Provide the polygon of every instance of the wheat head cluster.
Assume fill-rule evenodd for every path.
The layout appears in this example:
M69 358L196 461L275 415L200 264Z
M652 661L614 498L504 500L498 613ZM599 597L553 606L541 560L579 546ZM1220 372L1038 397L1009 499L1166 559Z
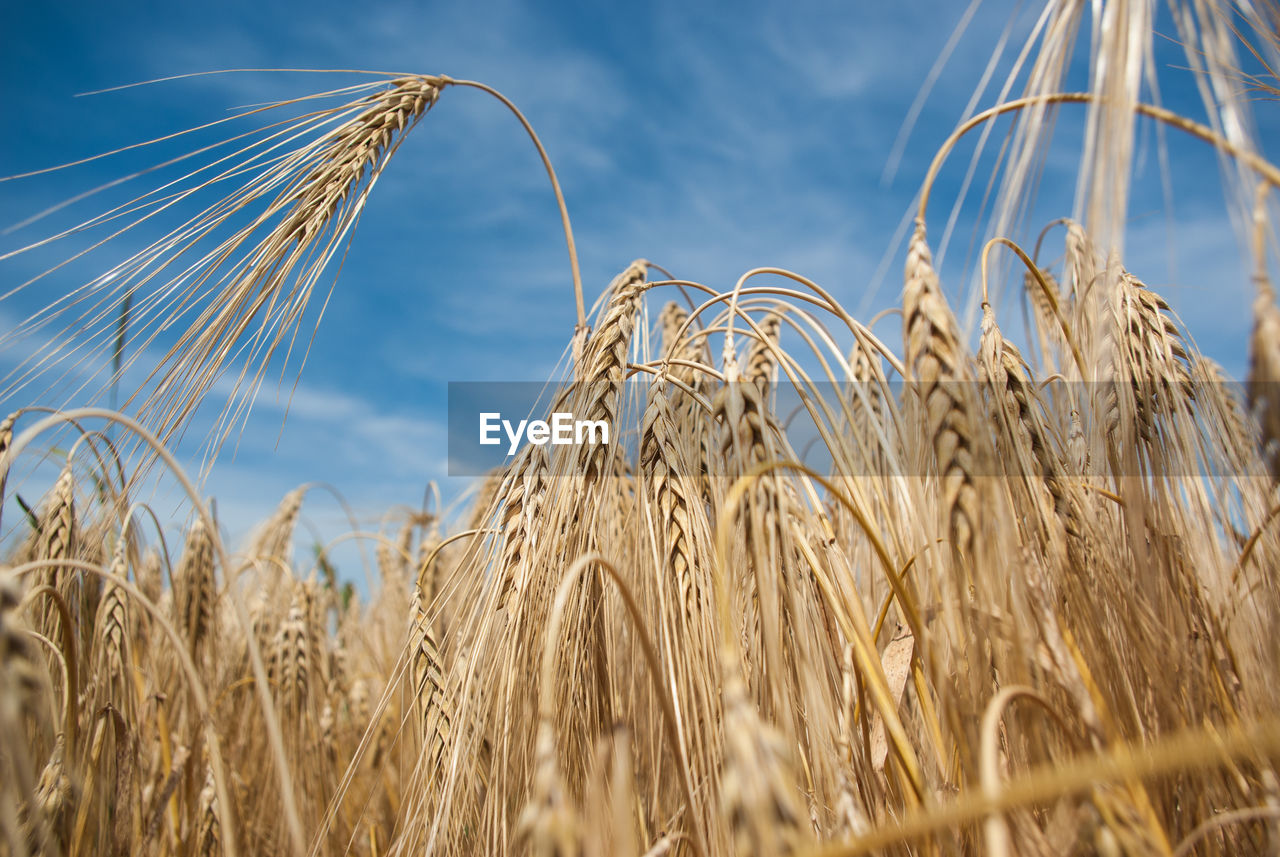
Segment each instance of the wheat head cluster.
M1275 9L1249 3L1171 2L1186 57L1210 95L1203 124L1142 99L1155 33L1152 2L1050 0L995 107L971 115L941 147L925 179L906 253L896 349L818 283L782 268L750 269L729 289L683 280L644 259L625 265L591 309L584 297L569 218L550 159L523 114L491 87L442 76L392 75L240 114L256 127L198 155L181 179L76 226L112 238L211 188L218 200L96 279L6 331L6 342L39 332L42 344L4 381L9 415L0 425L0 483L32 455L62 462L43 499L4 519L10 543L0 571L0 855L584 855L1280 855L1280 492L1280 312L1268 274L1268 192L1280 179L1238 119L1271 78L1243 74L1241 56L1265 67L1278 44ZM375 545L377 580L366 592L341 586L329 561L293 547L309 488L291 491L245 545L227 545L209 505L168 449L219 377L239 374L218 428L233 429L274 358L293 349L297 323L400 145L433 108L467 89L501 99L537 145L560 205L577 307L559 405L634 439L633 445L528 447L478 481L466 515L396 511L348 536ZM1125 212L1138 122L1201 140L1206 164L1217 154L1252 240L1255 298L1248 384L1238 389L1196 346L1168 304L1123 263ZM956 144L1006 127L975 299L981 322L970 337L932 261L929 193ZM14 400L65 358L120 379L145 348L108 360L123 307L138 340L166 351L124 411L97 409L94 389L57 410ZM1075 217L1023 228L1052 121L1073 111L1086 119ZM138 487L158 471L190 496L176 542ZM1088 90L1062 89L1082 32L1092 59ZM998 302L1024 306L1026 326L1001 331ZM795 438L801 421L824 452L821 468ZM51 451L42 439L59 426L75 440ZM802 404L784 411L783 386Z

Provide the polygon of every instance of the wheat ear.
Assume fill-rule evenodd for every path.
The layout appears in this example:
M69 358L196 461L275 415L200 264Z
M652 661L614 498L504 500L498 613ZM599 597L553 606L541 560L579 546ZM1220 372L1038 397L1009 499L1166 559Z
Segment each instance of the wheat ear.
M971 555L978 519L978 501L974 480L974 443L969 403L965 394L970 375L954 318L943 296L926 239L924 223L918 220L908 249L903 297L903 315L906 362L919 401L924 410L924 433L942 482L944 511L948 534L955 549L965 556Z

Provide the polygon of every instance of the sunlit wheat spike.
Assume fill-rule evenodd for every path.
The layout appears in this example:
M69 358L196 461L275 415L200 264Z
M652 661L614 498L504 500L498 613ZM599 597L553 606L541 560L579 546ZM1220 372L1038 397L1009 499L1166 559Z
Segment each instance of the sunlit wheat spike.
M705 606L705 596L696 578L697 562L693 549L695 535L692 530L695 513L694 481L689 478L690 464L680 442L680 433L672 415L670 405L662 382L655 382L649 389L649 403L644 414L640 450L640 467L646 478L651 498L659 514L659 541L676 584L687 620L692 624L698 621Z
M763 395L767 395L777 370L777 357L778 341L781 325L781 316L774 312L769 312L760 323L762 338L752 338L747 354L746 366L744 370L744 381L758 387Z
M710 364L710 355L705 339L696 339L690 335L693 331L680 332L689 317L689 312L675 302L668 302L659 314L658 325L661 335L661 352L664 358L669 358L674 361L685 361L706 364ZM673 362L667 369L668 376L682 381L695 389L706 392L707 384L707 375L690 366Z
M580 419L605 422L615 433L619 426L619 411L626 367L628 349L645 286L647 263L643 260L636 260L617 276L609 287L610 298L601 321L586 345L582 363L575 368L575 398L579 404L574 413ZM604 473L605 456L609 449L603 445L590 444L581 447L581 471L588 485L596 482Z
M337 753L338 749L335 712L332 704L326 701L323 705L318 720L320 747L321 754L328 764L332 765L337 763Z
M148 548L143 554L141 563L136 572L138 585L144 595L153 603L160 600L163 583L162 559L158 551L154 548Z
M882 364L880 355L867 347L860 341L856 341L848 358L851 380L861 388L852 395L853 406L863 417L863 423L859 428L865 432L868 427L867 421L879 422L882 417L881 389L877 382L884 379Z
M333 648L330 653L329 676L328 684L326 688L326 695L332 704L342 704L350 688L349 657L348 644L339 629L338 635L331 640Z
M371 714L369 688L367 682L362 678L357 678L352 681L348 697L349 709L353 721L362 731L370 722Z
M1234 471L1243 472L1247 469L1255 442L1255 433L1247 418L1247 403L1242 399L1240 386L1230 379L1221 365L1202 355L1196 355L1193 364L1192 373L1196 391L1196 398L1219 423L1225 460L1230 463Z
M63 559L72 557L76 521L74 491L74 478L71 463L69 459L64 465L55 484L52 497L41 525L39 554L42 558L53 559ZM59 575L56 579L61 580L63 576Z
M658 315L658 325L661 335L661 350L664 355L676 356L684 353L688 341L679 335L688 318L688 311L674 301L668 301Z
M723 460L730 463L734 469L730 472L740 475L756 465L773 459L777 452L778 428L757 384L745 382L733 353L726 353L724 371L726 382L717 392L712 402L714 423L720 427L720 454ZM762 486L771 485L773 480L762 480Z
M78 538L75 502L74 478L71 461L67 460L58 477L40 520L33 555L33 559L55 561L75 558L75 544ZM64 565L51 564L41 568L37 575L37 581L56 590L70 610L74 610L79 601L80 573ZM42 599L38 627L49 639L60 640L58 635L62 620L51 599Z
M708 398L713 396L713 377L706 372L685 364L694 363L709 367L713 361L706 338L692 336L690 331L681 334L690 313L675 302L668 302L659 315L658 326L661 332L661 348L663 357L674 362L664 365L667 377L680 381ZM669 401L674 418L680 425L687 425L697 442L691 452L688 475L694 478L694 483L704 498L710 498L710 488L707 473L713 446L712 427L700 403L682 391L673 391L674 399Z
M925 416L924 431L942 481L944 506L950 539L963 556L970 554L978 521L978 500L973 478L975 472L973 430L965 392L971 377L955 319L943 296L925 236L924 223L918 221L908 251L903 298L905 361Z
M431 618L428 611L429 605L419 587L415 587L411 630L413 651L413 696L419 708L424 738L424 748L431 766L440 764L450 735L451 721L451 701L446 687L444 663L432 628Z
M127 714L132 714L135 689L132 679L132 665L131 650L134 633L133 602L125 593L118 582L127 580L129 547L127 538L123 533L115 545L110 567L110 578L105 582L94 627L95 638L94 651L98 659L97 670L107 689L107 700Z
M289 563L289 551L294 529L302 504L306 488L298 488L286 494L270 518L261 527L250 550L250 555L274 562L287 567Z
M1116 326L1121 363L1117 383L1127 379L1132 386L1138 436L1150 444L1158 443L1155 434L1161 424L1179 412L1189 418L1193 388L1191 382L1190 359L1177 326L1169 316L1169 306L1161 297L1126 271L1120 277L1117 292ZM1108 395L1114 396L1117 391L1109 391Z
M1069 301L1073 309L1073 327L1083 353L1092 353L1096 346L1097 313L1095 309L1102 289L1094 289L1100 278L1098 253L1088 234L1081 225L1073 221L1068 221L1065 245L1064 280L1061 285L1064 300ZM1075 377L1076 373L1088 370L1070 363L1063 369L1071 377ZM1097 380L1091 377L1082 380Z
M385 585L400 585L407 582L413 543L413 536L417 526L417 521L411 517L402 524L395 541L391 542L384 538L379 539L376 550L376 559L378 571Z
M498 493L502 483L502 472L500 468L492 471L485 476L476 494L468 524L467 529L481 529L489 522Z
M420 522L417 516L409 516L402 525L398 533L392 560L397 564L397 576L407 578L413 568L413 550L414 536L419 526Z
M1070 318L1073 309L1068 305L1064 305L1064 296L1057 280L1050 271L1040 268L1040 280L1030 271L1024 272L1024 288L1032 308L1038 351L1045 367L1052 367L1057 365L1061 348L1066 344L1058 312ZM1059 308L1056 314L1050 296L1041 285L1041 280L1047 285Z
M441 589L441 571L445 558L436 550L441 546L438 528L432 522L431 516L425 516L422 521L425 532L419 542L417 558L413 560L414 576L417 592L417 597L421 598L424 608L435 604Z
M544 448L530 444L520 451L500 504L503 535L498 592L498 606L505 606L512 595L520 596L525 584L527 558L535 548L540 531L540 515L548 488L548 463Z
M214 547L213 537L201 518L197 517L189 529L180 564L174 576L174 606L178 626L184 634L193 659L199 662L200 653L210 648L210 638L216 630L214 618L216 594Z
M991 306L984 305L978 359L983 380L991 387L1002 444L1017 463L1016 474L1041 479L1053 502L1053 510L1068 533L1077 534L1081 525L1075 493L1065 479L1057 454L1051 444L1039 406L1039 397L1029 369L1015 345L1005 340L998 327Z
M329 636L327 630L326 620L330 590L321 588L313 574L301 587L307 648L307 660L310 665L311 677L310 685L321 693L326 692L330 682L328 647Z
M1067 275L1067 293L1079 301L1083 294L1091 289L1097 275L1097 257L1095 248L1083 226L1074 221L1068 221L1065 244L1066 254L1065 266Z
M300 714L308 692L311 668L306 613L301 594L295 596L287 614L274 639L271 674L277 686L279 697L285 705L286 710Z
M303 315L329 262L348 240L373 187L406 134L435 103L444 82L440 77L408 76L338 90L327 97L359 97L331 107L321 107L228 143L242 148L181 180L168 196L149 194L136 201L139 220L210 189L231 187L224 197L10 334L17 337L52 327L52 342L3 380L8 392L25 387L44 372L49 359L90 363L110 349L119 306L130 296L134 349L120 373L154 345L166 351L132 401L145 421L166 439L174 434L233 360L244 361L211 442L212 454L250 404L276 351L284 344L290 355ZM161 337L171 327L180 332L171 344Z

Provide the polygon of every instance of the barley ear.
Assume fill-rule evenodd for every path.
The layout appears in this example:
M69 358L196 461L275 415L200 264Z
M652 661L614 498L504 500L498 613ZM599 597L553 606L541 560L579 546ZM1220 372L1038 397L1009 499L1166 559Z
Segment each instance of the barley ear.
M903 299L904 338L906 349L906 364L924 413L924 434L942 483L945 521L954 548L963 556L971 555L978 518L978 500L974 480L974 441L967 390L970 373L954 317L944 298L927 243L923 221L917 220L906 263Z
M587 342L582 362L576 367L575 414L582 413L582 419L605 422L613 433L619 430L619 411L626 374L627 354L645 286L648 262L636 260L614 279L610 287L610 299L598 328ZM595 484L605 473L606 455L610 454L611 446L586 445L581 448L580 466L587 485Z

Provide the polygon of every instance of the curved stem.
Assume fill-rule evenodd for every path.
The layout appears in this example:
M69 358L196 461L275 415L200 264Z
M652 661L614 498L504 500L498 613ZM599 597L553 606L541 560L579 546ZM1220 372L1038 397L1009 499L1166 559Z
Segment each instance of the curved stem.
M435 559L442 549L451 543L482 533L493 534L501 533L500 530L489 528L478 528L461 531L442 540L426 557L421 567L417 571L415 585L421 590L422 581ZM428 605L424 602L424 607Z
M28 601L43 593L51 598L60 617L60 632L62 639L66 684L66 693L64 701L64 727L66 731L69 750L75 748L78 738L78 720L79 678L77 645L70 610L60 592L52 586L46 584L35 587L27 597ZM59 568L62 560L50 560L52 568Z
M1038 265L1039 254L1043 241L1050 230L1059 225L1069 225L1074 221L1069 217L1060 217L1053 220L1044 227L1042 229L1037 238L1032 256Z
M1045 279L1043 273L1040 269L1018 244L1005 237L996 237L989 240L984 247L981 256L981 279L982 301L984 306L988 305L988 261L990 252L996 245L1003 245L1012 250L1024 264L1044 294L1062 331L1082 377L1087 377L1083 357L1075 341L1069 324L1063 316L1056 295Z
M1198 841L1219 828L1241 822L1280 817L1280 807L1259 806L1224 812L1213 816L1200 824L1180 842L1172 853L1172 857L1187 857Z
M62 651L54 641L35 630L26 627L23 631L31 640L45 647L53 658L58 662L63 681L64 696L63 717L67 717L66 693L69 688L69 677L66 659ZM49 724L55 724L58 719L55 695L52 691L48 694L49 708ZM49 681L49 687L51 691L53 686L52 680L45 676L41 676ZM55 738L58 732L54 728Z
M695 852L701 857L708 857L707 842L698 814L694 811L693 788L683 744L679 740L675 711L669 694L665 693L661 683L662 670L657 653L643 622L643 617L623 577L613 564L599 554L589 554L578 559L572 564L557 588L548 626L548 633L542 655L539 688L539 718L549 723L554 714L553 699L549 690L554 684L554 667L555 641L559 636L565 610L573 587L586 569L593 563L600 565L614 583L631 618L646 661L655 692L660 702L664 729L667 739L680 762L681 773L680 784L684 793L689 819L695 834L691 839Z
M1243 548L1233 573L1232 584L1235 585L1248 560L1269 524L1280 514L1280 504L1271 508L1249 538Z
M980 780L982 793L993 800L1000 795L998 731L1006 708L1015 700L1024 699L1035 702L1048 712L1065 734L1071 735L1066 723L1045 698L1032 687L1024 685L1011 685L1003 688L989 701L983 713L981 724L980 757ZM1009 853L1009 832L1007 824L1001 812L995 811L985 819L985 832L987 853L1001 857Z
M957 128L938 150L922 186L918 214L919 220L924 221L933 184L943 164L958 141L971 130L1001 115L1037 105L1072 103L1101 103L1101 99L1090 93L1077 92L1073 93L1058 93L1022 98L1000 104L978 114ZM1280 169L1254 152L1241 149L1206 126L1188 119L1168 109L1145 103L1133 104L1134 112L1177 128L1226 152L1259 173L1268 183L1280 185Z
M571 266L577 316L577 328L581 330L586 328L586 317L580 271L575 242L568 212L557 176L545 149L531 125L520 110L510 100L495 89L477 81L453 79L442 75L441 80L446 85L466 86L485 92L498 100L508 108L522 125L535 146L550 179L560 213Z

